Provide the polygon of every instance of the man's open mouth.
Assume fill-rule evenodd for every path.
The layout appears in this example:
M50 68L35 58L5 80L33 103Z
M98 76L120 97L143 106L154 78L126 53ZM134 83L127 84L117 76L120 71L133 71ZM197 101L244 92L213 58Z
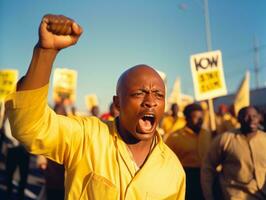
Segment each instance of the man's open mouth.
M139 119L136 130L138 131L136 132L143 133L148 133L152 131L156 120L154 114L145 114L144 116Z

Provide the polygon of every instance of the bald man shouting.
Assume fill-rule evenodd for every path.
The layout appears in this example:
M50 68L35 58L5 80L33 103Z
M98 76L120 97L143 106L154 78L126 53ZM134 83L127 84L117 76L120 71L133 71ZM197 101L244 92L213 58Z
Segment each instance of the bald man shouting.
M104 122L95 117L67 117L55 114L47 105L47 97L49 80L52 66L55 59L60 50L75 44L78 40L83 31L81 27L71 19L61 15L45 15L39 27L39 40L34 49L31 63L26 74L18 83L17 92L10 95L6 102L13 134L32 154L40 154L65 166L66 173L65 182L65 199L75 200L80 199L100 200L105 199L120 200L165 199L178 199L183 200L185 195L185 177L183 169L175 155L163 142L156 130L157 125L163 115L165 103L165 89L163 81L154 69L145 65L139 65L129 69L122 74L118 81L116 94L113 98L114 103L119 111L119 116L114 121Z

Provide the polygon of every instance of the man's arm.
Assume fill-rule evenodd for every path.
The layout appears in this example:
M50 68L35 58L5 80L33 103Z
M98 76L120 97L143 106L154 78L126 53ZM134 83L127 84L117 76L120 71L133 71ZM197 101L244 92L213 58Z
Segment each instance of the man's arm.
M63 164L71 165L73 157L78 158L81 153L76 151L75 147L81 144L85 133L83 119L73 119L58 115L48 107L47 103L48 89L48 84L53 62L57 54L60 50L76 43L83 29L72 20L63 16L45 15L41 23L39 29L39 40L35 48L30 66L25 76L19 82L17 86L18 92L11 94L7 97L6 104L8 113L8 117L10 121L12 135L17 139L33 154L41 154L59 163ZM85 127L90 127L89 121Z
M60 15L45 15L42 20L40 24L39 31L39 40L35 47L33 52L33 56L28 70L25 76L18 82L17 87L17 91L37 89L45 85L49 82L52 66L56 56L61 49L68 47L75 44L78 40L82 32L82 28L76 23L72 20L64 16Z

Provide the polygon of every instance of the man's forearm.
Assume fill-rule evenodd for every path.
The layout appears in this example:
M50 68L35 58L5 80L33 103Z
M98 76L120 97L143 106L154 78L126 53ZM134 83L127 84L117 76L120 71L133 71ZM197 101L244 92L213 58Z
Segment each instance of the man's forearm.
M37 44L34 49L32 58L30 66L25 76L18 82L17 87L17 91L28 90L36 89L41 87L49 83L50 76L53 63L57 54L60 51L53 49L46 49L40 48Z

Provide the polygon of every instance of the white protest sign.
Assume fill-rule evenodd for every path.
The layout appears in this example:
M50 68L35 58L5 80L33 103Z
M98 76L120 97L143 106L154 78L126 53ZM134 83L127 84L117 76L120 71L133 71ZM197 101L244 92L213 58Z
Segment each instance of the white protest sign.
M216 97L222 96L227 94L227 92L223 70L222 57L221 51L217 50L218 51L214 51L197 54L190 56L190 60L192 75L194 86L195 97L198 101L215 98Z

